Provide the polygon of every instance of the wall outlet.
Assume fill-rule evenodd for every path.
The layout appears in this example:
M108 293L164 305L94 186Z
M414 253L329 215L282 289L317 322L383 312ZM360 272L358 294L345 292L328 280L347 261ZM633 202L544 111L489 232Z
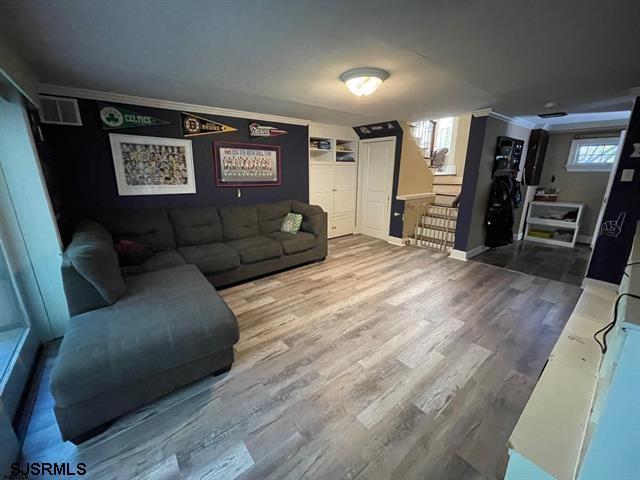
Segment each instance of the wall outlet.
M620 182L632 182L634 177L635 170L633 169L623 169L620 180Z

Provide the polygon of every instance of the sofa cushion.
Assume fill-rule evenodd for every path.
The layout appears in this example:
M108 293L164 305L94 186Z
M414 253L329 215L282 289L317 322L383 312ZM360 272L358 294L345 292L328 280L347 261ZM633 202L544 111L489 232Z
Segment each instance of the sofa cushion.
M185 265L186 263L183 257L175 250L167 250L155 254L148 260L140 265L122 266L121 271L124 276L130 276Z
M179 253L183 256L187 263L192 264L198 267L202 273L208 274L236 268L240 265L240 258L237 252L223 243L210 243L212 244L190 246L178 247Z
M296 235L283 232L276 232L268 235L272 239L280 243L285 254L287 255L306 251L315 248L316 244L316 237L310 233L302 232L298 232Z
M65 251L62 269L64 287L71 315L84 311L114 303L125 294L125 283L119 270L117 254L113 248L111 237L103 226L93 220L82 220L77 226L71 242Z
M247 264L280 257L283 253L280 243L264 236L255 236L227 242L227 245L237 251L243 264Z
M222 222L223 232L225 240L236 240L259 235L257 208L254 204L254 206L244 206L222 207L218 208Z
M175 249L176 245L173 229L169 220L168 214L166 210L144 210L140 211L117 211L106 213L99 215L99 219L107 228L113 237L114 242L118 242L123 239L135 241L154 252Z
M127 295L115 305L79 315L71 319L57 357L53 372L51 387L57 406L63 408L144 380L232 346L238 339L238 326L235 316L211 285L195 266L186 265L126 278Z
M283 220L287 214L291 212L291 201L281 201L279 202L265 203L257 205L259 227L262 234L266 234L279 231Z
M177 246L189 246L207 244L222 241L223 237L222 232L222 224L216 207L205 207L201 208L193 208L169 209L169 216L175 232Z

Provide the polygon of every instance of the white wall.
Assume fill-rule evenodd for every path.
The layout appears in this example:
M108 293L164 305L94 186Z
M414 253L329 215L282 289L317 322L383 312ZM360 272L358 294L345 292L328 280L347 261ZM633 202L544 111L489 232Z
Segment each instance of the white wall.
M0 34L0 76L4 77L34 105L38 105L38 98L37 79L26 64L6 42Z
M359 138L353 129L353 128L346 126L333 125L320 123L309 123L309 136L312 137L331 138L345 140L358 140Z
M25 300L26 307L34 327L43 341L63 335L68 319L68 312L62 285L60 269L62 246L34 144L26 112L16 91L11 101L0 101L0 164L7 193L0 197L0 210L2 217L3 241L8 242L9 262Z

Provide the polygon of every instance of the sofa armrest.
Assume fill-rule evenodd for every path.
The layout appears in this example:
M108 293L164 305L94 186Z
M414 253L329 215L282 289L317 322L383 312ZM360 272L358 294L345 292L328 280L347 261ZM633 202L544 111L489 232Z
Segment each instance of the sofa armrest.
M316 238L316 253L318 259L323 259L327 256L328 250L328 217L326 212L322 212L308 217L304 218L301 228L302 231L313 234Z
M301 225L301 230L305 232L310 233L317 237L321 236L324 231L325 235L327 231L327 214L324 212L307 217L303 215L303 221Z

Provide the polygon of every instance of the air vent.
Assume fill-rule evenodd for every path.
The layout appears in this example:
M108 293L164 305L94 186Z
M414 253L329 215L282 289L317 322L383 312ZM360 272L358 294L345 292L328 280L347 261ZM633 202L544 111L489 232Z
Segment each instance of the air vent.
M40 110L40 118L42 123L50 124L65 125L82 126L82 122L78 106L77 100L71 98L48 96L40 96L41 109Z

